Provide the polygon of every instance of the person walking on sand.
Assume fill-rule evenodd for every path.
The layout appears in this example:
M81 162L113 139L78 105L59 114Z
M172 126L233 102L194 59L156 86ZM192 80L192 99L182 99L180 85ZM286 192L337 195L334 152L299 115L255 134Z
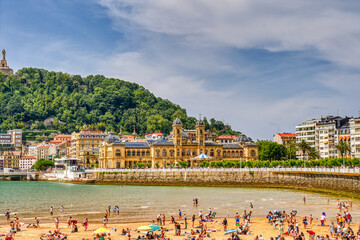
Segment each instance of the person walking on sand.
M64 214L64 208L65 207L61 206L60 211L61 214Z
M165 219L166 221L165 217L165 216L166 215L162 214L162 220L164 226L165 224Z
M83 225L86 232L88 228L88 218L85 218L85 222L84 220Z
M224 218L223 223L224 231L227 231L228 222L226 218Z
M51 205L50 210L50 214L52 217L53 213L53 207Z
M55 227L58 231L59 227L59 219L57 216L55 219Z
M67 221L68 227L69 228L71 228L72 218L71 216L70 216Z
M182 213L180 209L179 210L179 220L182 220Z
M303 196L303 201L305 205L306 203L306 198L307 197Z
M192 217L192 226L194 229L195 217L195 213Z

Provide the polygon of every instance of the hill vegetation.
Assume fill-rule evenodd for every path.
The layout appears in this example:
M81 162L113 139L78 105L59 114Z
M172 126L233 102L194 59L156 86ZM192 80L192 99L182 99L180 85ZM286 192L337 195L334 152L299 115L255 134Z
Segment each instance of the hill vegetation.
M185 129L195 128L196 118L187 115L186 110L168 100L157 97L148 90L138 84L112 78L107 78L101 75L92 75L85 77L58 72L51 72L43 69L31 68L22 68L13 76L5 76L0 71L0 130L5 131L9 129L18 128L29 131L39 130L46 132L53 130L65 133L69 133L80 130L85 123L90 128L117 132L132 133L135 127L138 134L143 135L148 132L161 131L168 134L171 130L172 122L176 117L180 118ZM232 130L230 126L212 118L209 122L205 119L206 128L216 130L218 134L240 134Z

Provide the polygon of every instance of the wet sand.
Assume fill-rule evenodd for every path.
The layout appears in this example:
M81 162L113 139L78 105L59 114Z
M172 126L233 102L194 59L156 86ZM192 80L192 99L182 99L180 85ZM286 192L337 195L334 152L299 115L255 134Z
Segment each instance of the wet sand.
M275 237L279 235L278 229L274 229L272 225L268 223L266 217L257 217L251 219L251 235L239 235L240 238L248 240L253 239L260 234L267 240L271 237ZM71 229L67 227L66 221L60 221L60 232L68 233L68 239L72 240L93 239L94 236L93 231L103 226L100 219L98 222L89 222L88 231L85 232L81 223L83 219L77 219L79 223L78 222L79 233L71 233ZM55 223L46 223L42 224L40 223L41 228L30 228L22 227L20 232L15 234L14 239L38 240L42 234L55 230ZM141 226L154 223L152 221L132 223L120 223L112 222L111 217L108 224L108 229L116 228L118 232L116 233L111 233L111 239L128 239L128 236L122 236L119 234L123 228L129 228L134 230ZM227 239L230 235L224 235L223 227L221 223L224 218L217 218L212 222L207 222L207 229L215 229L217 232L210 232L210 238L205 239ZM308 240L308 235L305 230L312 229L318 235L324 235L329 234L329 228L319 226L319 221L314 221L312 225L307 227L307 229L303 229L302 219L298 217L300 232L303 232ZM170 223L170 221L166 220L165 228L171 230L166 232L165 236L171 239L185 239L188 234L181 236L175 236L174 231L174 225ZM191 219L188 223L188 229L184 229L184 221L179 221L181 224L181 231L190 233L191 229L197 230L198 220L195 221L195 228L190 227L192 224ZM146 234L145 230L140 232L131 232L131 239L135 239L139 236L143 236ZM0 233L2 234L10 230L10 226L2 224L0 227ZM235 227L235 221L233 218L229 218L228 230ZM356 224L351 225L354 231L358 231L359 225ZM287 239L293 239L293 237L287 236L283 236ZM287 224L285 224L283 229L287 229Z

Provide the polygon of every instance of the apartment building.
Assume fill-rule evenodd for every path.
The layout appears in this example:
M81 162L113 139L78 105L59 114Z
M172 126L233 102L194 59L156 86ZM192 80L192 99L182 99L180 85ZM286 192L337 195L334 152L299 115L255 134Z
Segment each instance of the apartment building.
M19 151L5 151L0 157L0 162L1 160L3 164L3 168L13 168L18 169L19 167L19 163L21 155L21 152Z
M326 116L319 119L315 119L308 121L296 126L296 142L298 143L304 140L310 144L310 146L315 148L319 152L320 158L333 158L340 157L340 153L335 147L340 141L348 143L352 148L353 146L352 139L356 139L352 137L351 126L352 121L354 126L356 121L352 118L348 117L332 116ZM302 153L298 150L297 155L299 159L304 159L301 155ZM350 153L345 156L348 157L354 157L353 153ZM354 128L353 132L355 132L355 126Z
M1 133L0 136L0 145L7 145L5 146L20 148L22 145L22 129L15 129L13 130L8 130L7 133Z
M277 143L278 144L286 145L290 142L296 142L296 134L292 133L278 133L273 136L273 142Z
M87 129L87 125L84 125L83 129L78 133L72 133L71 138L71 148L70 153L71 157L76 158L80 158L81 151L82 152L85 148L86 150L90 149L94 151L98 152L99 146L100 144L104 139L108 135L100 130L93 130Z
M351 120L350 118L349 124L351 140L350 147L351 145L351 153L352 157L360 158L360 118L352 118Z
M31 168L36 162L37 161L35 157L33 156L22 156L20 159L20 169L23 170L27 170L31 169Z

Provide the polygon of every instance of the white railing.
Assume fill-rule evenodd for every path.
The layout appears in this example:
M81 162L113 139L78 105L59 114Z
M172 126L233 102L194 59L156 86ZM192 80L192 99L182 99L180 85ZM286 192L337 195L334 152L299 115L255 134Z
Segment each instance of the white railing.
M89 173L96 172L110 172L108 173L115 172L186 172L184 171L191 172L196 172L207 171L211 172L226 171L237 172L250 171L279 172L312 172L316 173L320 172L329 173L360 173L360 168L356 167L357 168L344 168L340 167L328 168L319 167L305 168L298 167L286 168L281 168L277 167L271 168L251 168L245 167L247 168L185 168L158 168L136 169L102 169L100 168L84 171Z

